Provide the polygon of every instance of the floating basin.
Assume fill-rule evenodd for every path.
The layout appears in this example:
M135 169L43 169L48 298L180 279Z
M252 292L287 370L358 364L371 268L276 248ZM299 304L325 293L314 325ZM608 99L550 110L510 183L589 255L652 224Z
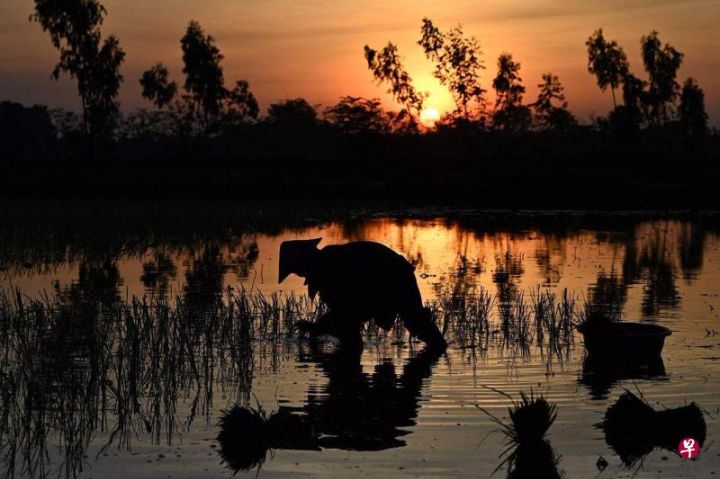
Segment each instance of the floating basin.
M620 359L624 358L643 359L656 358L660 356L664 345L665 338L671 334L671 330L663 326L643 323L619 322L578 329L584 337L584 343L589 355L594 358Z

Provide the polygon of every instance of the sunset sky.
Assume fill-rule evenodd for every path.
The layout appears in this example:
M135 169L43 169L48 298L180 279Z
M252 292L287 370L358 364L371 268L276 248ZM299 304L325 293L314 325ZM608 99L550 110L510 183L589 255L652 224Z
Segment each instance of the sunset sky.
M179 81L181 57L179 43L189 19L196 19L215 38L224 56L225 79L229 86L239 79L248 80L263 109L276 100L301 96L313 104L332 105L344 94L382 97L389 108L396 108L382 88L373 83L362 53L364 44L380 48L390 40L398 44L418 88L431 92L427 105L443 112L451 107L451 98L432 76L432 66L416 43L422 18L429 17L442 31L459 23L482 44L486 66L482 82L490 90L498 54L508 51L522 64L521 74L528 89L525 102L534 102L541 73L553 71L565 85L571 110L585 122L592 114L605 115L613 103L609 92L602 94L586 68L585 40L599 26L626 49L634 74L644 77L639 51L639 38L653 29L659 31L661 40L670 43L686 55L678 80L681 84L688 75L697 78L706 95L706 106L713 125L720 125L720 0L538 0L486 0L402 1L336 0L105 0L108 16L102 33L117 35L128 56L122 70L125 78L120 97L124 111L147 105L141 97L138 79L142 71L157 61L165 62ZM38 24L27 21L34 7L32 0L0 0L0 99L73 108L79 105L73 83L66 79L54 83L49 75L59 56Z

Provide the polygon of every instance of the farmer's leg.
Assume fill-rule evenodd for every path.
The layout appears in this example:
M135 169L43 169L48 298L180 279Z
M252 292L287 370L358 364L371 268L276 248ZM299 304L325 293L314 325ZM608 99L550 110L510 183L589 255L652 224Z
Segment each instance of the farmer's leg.
M431 311L428 308L422 307L420 308L411 310L401 314L403 321L411 336L418 338L426 344L428 348L439 350L446 350L447 344L433 320Z

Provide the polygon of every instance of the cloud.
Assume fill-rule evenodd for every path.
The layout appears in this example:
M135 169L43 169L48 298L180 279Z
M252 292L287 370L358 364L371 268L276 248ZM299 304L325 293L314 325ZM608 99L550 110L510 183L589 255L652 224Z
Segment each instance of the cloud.
M606 15L610 14L629 15L636 15L643 11L654 10L682 5L696 7L707 4L709 8L717 9L717 0L580 0L571 2L548 1L540 2L514 2L510 6L506 2L487 5L485 9L477 13L462 17L472 21L515 21L538 20L553 18L573 17L589 15Z

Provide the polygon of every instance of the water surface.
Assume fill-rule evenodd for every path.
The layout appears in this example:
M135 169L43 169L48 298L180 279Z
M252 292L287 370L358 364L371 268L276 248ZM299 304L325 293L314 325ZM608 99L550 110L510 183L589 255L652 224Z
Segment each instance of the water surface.
M540 291L571 294L579 305L603 282L613 281L625 299L624 319L667 325L674 333L666 340L662 370L647 374L629 374L598 378L587 373L581 336L576 336L555 355L534 339L526 350L496 345L469 348L448 331L451 344L447 354L426 364L417 359L420 345L398 340L394 333L369 337L358 368L348 365L345 372L331 356L316 356L292 338L256 340L249 344L252 368L221 348L241 348L236 344L203 345L197 364L204 365L195 382L164 377L136 394L149 405L146 414L124 419L116 395L125 394L108 387L106 415L103 421L84 420L77 423L90 442L81 450L82 477L230 477L235 473L222 464L216 439L220 417L233 403L260 405L269 412L284 407L339 424L338 438L318 451L275 449L261 467L262 477L348 477L373 475L413 477L489 476L498 464L504 440L477 405L503 417L509 400L488 387L512 394L533 389L559 405L558 419L548 435L567 477L595 477L600 455L610 463L601 477L706 477L720 468L715 417L720 407L719 384L720 230L711 218L641 218L624 215L601 217L581 215L451 215L415 218L380 216L339 221L316 221L309 226L254 228L239 223L210 233L200 228L165 235L148 225L133 231L93 229L69 234L56 225L42 231L14 226L3 233L0 260L0 284L7 289L17 287L30 297L60 295L81 297L85 303L124 302L134 297L199 298L249 291L262 294L270 301L274 292L299 297L306 293L302 278L292 276L278 285L278 246L286 239L322 238L321 246L357 240L380 241L415 263L417 280L426 302L440 301L457 290L470 297L484 290L500 299L511 289L525 294ZM607 409L625 389L640 390L654 406L676 407L695 400L707 413L708 439L698 461L684 462L673 452L656 449L639 466L625 469L597 427ZM64 468L65 446L49 428L47 473ZM117 422L133 424L127 437L111 436ZM398 412L384 418L381 398L387 396ZM3 457L19 433L5 428ZM120 385L115 366L104 380ZM54 386L61 389L72 383L58 378ZM365 404L371 412L366 416L357 412ZM157 418L156 424L143 423L142 417ZM179 354L169 344L166 355Z

